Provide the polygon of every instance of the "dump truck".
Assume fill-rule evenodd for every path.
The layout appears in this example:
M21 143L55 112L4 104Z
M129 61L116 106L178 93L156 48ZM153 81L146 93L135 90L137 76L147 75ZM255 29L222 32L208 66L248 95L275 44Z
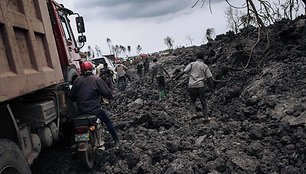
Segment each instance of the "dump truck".
M69 85L79 75L81 58L80 57L80 50L84 45L86 41L84 22L83 17L53 0L1 0L0 3L0 173L17 173L24 174L31 173L30 166L44 148L49 147L61 138L65 139L65 130L63 125L68 124L73 111L73 106L67 102L67 97L65 91ZM70 24L70 18L75 19L76 26ZM78 34L77 38L72 34L75 30Z

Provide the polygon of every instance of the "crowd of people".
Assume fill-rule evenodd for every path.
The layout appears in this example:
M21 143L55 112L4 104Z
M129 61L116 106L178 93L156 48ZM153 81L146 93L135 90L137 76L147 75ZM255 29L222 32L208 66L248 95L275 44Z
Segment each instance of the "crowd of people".
M115 143L120 142L116 131L110 119L102 108L102 102L105 98L109 102L113 99L114 83L115 85L114 76L116 71L116 75L117 87L121 78L126 78L130 81L133 81L128 73L128 68L120 62L117 62L114 72L108 68L108 64L101 62L96 68L96 74L92 74L93 64L89 62L83 62L81 65L81 75L74 81L70 95L72 100L76 102L78 109L78 114L95 114L101 121L105 123ZM167 97L165 78L165 74L172 81L178 80L182 75L187 74L189 79L188 85L188 89L190 97L190 107L189 111L192 116L197 116L196 103L197 98L199 98L202 106L202 116L205 122L210 120L207 110L207 104L205 96L205 87L207 84L210 89L214 89L213 76L208 66L204 62L204 54L200 52L196 54L196 61L189 63L181 73L176 76L171 77L162 64L155 58L153 60L150 67L150 62L147 57L143 62L139 62L136 66L136 71L140 79L147 75L151 76L150 84L153 84L154 80L156 80L159 93L159 100L163 100Z

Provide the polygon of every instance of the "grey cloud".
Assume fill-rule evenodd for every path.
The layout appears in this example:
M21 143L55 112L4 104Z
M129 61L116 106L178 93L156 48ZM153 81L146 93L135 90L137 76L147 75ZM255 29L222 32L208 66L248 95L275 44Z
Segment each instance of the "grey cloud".
M112 7L120 5L129 4L147 4L159 2L166 1L164 0L94 0L86 1L80 0L76 3L80 5L80 6L87 7L93 7L97 6L108 7ZM165 0L167 1L169 0Z
M90 12L94 11L96 16L102 15L106 17L118 19L144 18L150 18L162 16L175 13L187 8L189 8L195 3L191 0L86 0L88 1L81 0L77 0L74 5L84 13ZM219 1L221 0L216 0Z

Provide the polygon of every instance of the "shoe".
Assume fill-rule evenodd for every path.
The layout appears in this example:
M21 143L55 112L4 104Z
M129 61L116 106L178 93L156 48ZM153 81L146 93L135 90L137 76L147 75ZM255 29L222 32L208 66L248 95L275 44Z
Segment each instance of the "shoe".
M105 147L103 146L101 146L97 148L99 152L100 151L104 151L105 149Z
M119 140L115 140L113 146L115 149L119 149L120 141Z
M101 147L104 146L105 143L106 142L102 141L97 143L97 147Z

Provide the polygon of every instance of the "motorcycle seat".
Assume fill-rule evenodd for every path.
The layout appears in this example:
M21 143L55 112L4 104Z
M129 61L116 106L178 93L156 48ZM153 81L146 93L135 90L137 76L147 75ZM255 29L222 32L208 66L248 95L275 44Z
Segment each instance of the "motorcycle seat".
M73 118L73 120L75 124L83 124L96 123L97 119L96 115L87 114L85 115L77 115L77 116Z

